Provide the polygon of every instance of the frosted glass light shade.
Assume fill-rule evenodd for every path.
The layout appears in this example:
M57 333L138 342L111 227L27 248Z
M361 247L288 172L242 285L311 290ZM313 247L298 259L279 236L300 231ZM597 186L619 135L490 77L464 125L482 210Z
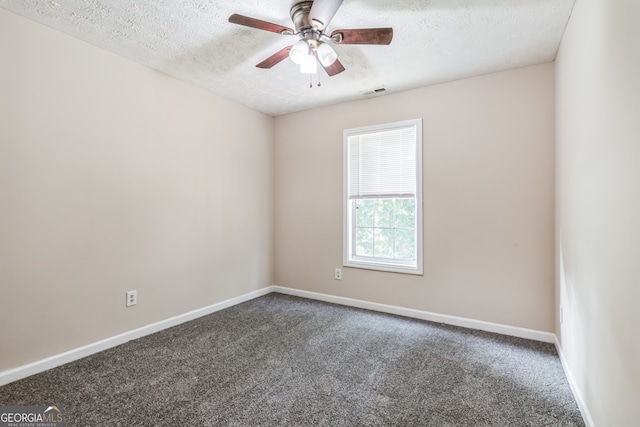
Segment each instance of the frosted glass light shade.
M302 64L305 57L309 55L309 46L306 41L302 40L297 41L292 47L289 52L289 56L292 61L300 66Z
M314 55L308 55L303 58L303 60L301 64L300 70L302 73L311 74L315 74L317 71L317 61Z
M325 43L323 43L318 46L317 50L318 58L323 66L327 67L334 63L337 59L337 55L331 46Z

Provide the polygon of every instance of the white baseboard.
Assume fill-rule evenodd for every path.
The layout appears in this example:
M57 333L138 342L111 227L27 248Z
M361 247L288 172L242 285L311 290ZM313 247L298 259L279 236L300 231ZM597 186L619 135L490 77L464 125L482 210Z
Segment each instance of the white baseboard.
M249 300L274 292L376 311L452 325L551 343L556 343L555 335L551 333L458 317L354 299L284 287L278 286L270 286L234 298L148 325L93 343L25 365L0 372L0 386L7 384L105 350L127 342L198 318ZM569 378L569 373L564 365Z
M264 295L274 292L348 306L414 318L440 323L480 330L555 344L566 376L587 427L595 427L589 412L574 380L556 336L552 333L441 314L348 298L278 286L270 286L255 291L139 328L93 343L22 366L0 372L0 386L4 385L82 358L116 346L198 318Z
M344 305L408 317L485 331L550 343L555 343L555 335L552 333L494 323L418 310L348 298L313 292L278 286L272 286L272 291L280 293Z
M555 340L555 345L561 361L564 372L570 386L572 392L580 410L583 419L585 423L586 427L595 427L594 423L584 400L578 388L570 369L568 365L561 346L556 335Z
M62 353L22 366L0 372L0 386L4 385L91 355L122 344L128 341L140 338L183 323L267 294L273 291L271 287L266 287L261 289L202 308L198 309L148 325Z

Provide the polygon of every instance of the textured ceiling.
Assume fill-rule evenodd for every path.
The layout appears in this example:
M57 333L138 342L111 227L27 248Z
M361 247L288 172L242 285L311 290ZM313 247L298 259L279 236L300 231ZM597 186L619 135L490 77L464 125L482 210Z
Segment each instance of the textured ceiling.
M293 28L288 12L296 0L249 1L238 0L0 0L0 6L90 43L273 116L366 97L362 93L383 86L391 93L456 79L552 61L555 56L575 0L345 0L330 24L327 32L341 28L394 27L394 38L390 46L333 45L347 71L329 78L320 68L313 88L309 88L309 76L299 72L299 67L287 59L270 69L259 69L254 66L278 50L295 42L298 36L285 36L228 23L228 16L237 13ZM318 77L323 86L315 86Z

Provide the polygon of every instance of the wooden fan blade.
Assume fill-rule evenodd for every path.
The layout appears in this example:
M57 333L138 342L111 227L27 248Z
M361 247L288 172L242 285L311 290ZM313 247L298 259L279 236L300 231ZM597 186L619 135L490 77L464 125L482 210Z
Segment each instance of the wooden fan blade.
M342 29L333 31L331 36L336 43L343 44L360 44L383 45L388 45L391 43L393 36L393 28L372 28L368 29Z
M329 76L333 76L342 72L345 71L345 67L342 64L337 58L334 63L326 67L322 66Z
M329 23L332 19L341 5L344 0L314 0L308 16L311 25L313 25L314 21L320 24L319 28L321 29L327 27Z
M229 17L229 22L236 24L267 31L280 34L291 35L295 33L295 31L287 27L253 18L237 14L234 14Z
M272 67L288 57L289 56L289 52L292 46L287 46L269 57L255 66L259 68L268 69Z

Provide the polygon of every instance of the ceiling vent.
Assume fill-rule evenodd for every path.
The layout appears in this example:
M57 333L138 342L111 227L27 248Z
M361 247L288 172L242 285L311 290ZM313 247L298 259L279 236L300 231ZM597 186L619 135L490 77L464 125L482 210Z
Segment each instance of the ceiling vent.
M388 90L383 86L375 89L362 92L363 95L369 97L383 94L387 92Z

